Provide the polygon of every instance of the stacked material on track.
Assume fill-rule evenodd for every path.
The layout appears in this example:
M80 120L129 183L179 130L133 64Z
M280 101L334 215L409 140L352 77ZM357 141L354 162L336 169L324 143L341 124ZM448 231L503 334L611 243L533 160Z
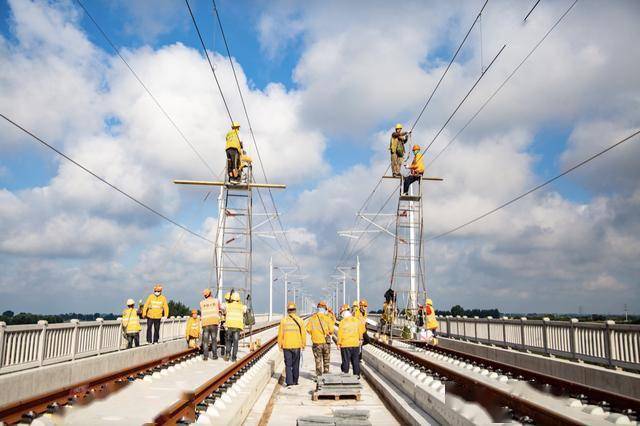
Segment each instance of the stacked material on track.
M369 420L369 410L347 409L337 409L332 411L334 415L330 416L308 416L298 417L296 425L299 426L371 426L372 424Z
M361 397L361 392L362 386L359 377L349 374L342 373L340 374L326 374L318 378L316 390L312 393L312 400L316 401L320 398L331 398L338 400L344 397L355 397L355 399L359 401Z

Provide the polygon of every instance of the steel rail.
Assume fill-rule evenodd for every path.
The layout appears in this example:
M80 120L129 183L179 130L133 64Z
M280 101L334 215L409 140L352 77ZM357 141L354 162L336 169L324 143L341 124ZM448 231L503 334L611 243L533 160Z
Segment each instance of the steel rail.
M468 389L472 389L476 391L480 390L484 396L494 404L508 407L518 413L530 417L536 424L551 425L563 424L572 425L578 425L582 424L571 417L552 410L540 404L528 400L495 387L490 386L479 380L471 376L461 373L454 369L437 364L403 349L389 345L379 341L374 341L372 344L386 351L397 355L406 359L412 363L430 370Z
M640 400L632 397L582 384L509 364L470 354L460 351L429 345L425 342L401 339L406 343L416 346L428 349L437 353L441 353L466 362L476 363L495 370L500 370L505 373L510 373L522 380L534 380L539 383L548 384L563 390L570 394L580 395L584 395L596 402L600 402L605 401L610 404L611 408L621 412L628 409L632 409L637 410L640 406Z
M0 423L11 425L23 421L25 417L34 418L47 412L57 406L62 406L73 403L78 400L85 397L96 389L108 389L117 383L139 375L148 373L159 367L194 355L198 352L198 348L190 348L175 354L156 359L74 384L24 400L17 401L0 408ZM277 326L277 322L245 331L241 334L242 338L265 331Z

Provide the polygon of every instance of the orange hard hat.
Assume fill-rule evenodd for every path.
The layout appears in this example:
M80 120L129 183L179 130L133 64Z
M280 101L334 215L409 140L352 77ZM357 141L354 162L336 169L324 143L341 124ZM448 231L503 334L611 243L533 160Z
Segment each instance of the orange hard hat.
M208 288L207 288L202 291L203 296L205 296L206 297L211 295L211 290Z
M350 309L349 305L348 304L344 304L341 306L340 313L341 313Z
M417 151L421 150L420 146L416 144L416 145L413 146L412 150L414 151L419 150Z
M320 301L317 305L318 308L325 307L323 308L327 308L326 302L322 301Z
M159 291L161 292L163 289L162 285L160 284L156 284L154 287L154 292Z
M362 299L360 302L360 306L368 307L368 303L366 299Z

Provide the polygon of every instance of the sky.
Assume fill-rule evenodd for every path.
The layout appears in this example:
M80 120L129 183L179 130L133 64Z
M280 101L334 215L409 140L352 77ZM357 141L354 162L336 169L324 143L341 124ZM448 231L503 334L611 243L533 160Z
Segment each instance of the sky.
M413 131L411 144L432 145L425 155L428 175L445 178L443 182L425 182L423 202L426 287L437 308L497 308L504 312L590 312L605 313L640 312L640 139L634 138L552 184L482 220L442 238L430 239L490 210L640 129L639 2L580 0L543 0L523 23L535 1L490 1ZM361 261L361 292L373 309L382 303L392 264L393 238L383 233L362 232L359 240L338 236L338 230L371 230L356 212L394 214L398 202L393 182L386 180L369 196L389 163L387 147L391 130L397 122L411 126L482 6L483 1L278 1L216 1L268 181L288 186L272 193L288 238L254 236L253 270L255 311L267 311L269 257L278 266L299 265L305 291L315 300L324 299L336 266L351 267ZM160 105L162 111L112 49L76 1L0 0L0 112L118 187L177 222L210 239L216 238L217 192L175 187L173 179L214 179L224 168L224 137L230 122L183 0L145 2L87 0L83 3ZM202 289L210 285L212 245L157 217L0 119L0 310L42 312L119 312L127 298L141 299L160 281L167 296L195 307ZM257 157L210 1L190 0L230 110L252 157ZM450 121L442 127L502 46L506 46ZM275 309L282 309L282 277L274 283ZM355 298L354 280L349 272L347 299ZM566 11L570 10L531 55L527 56ZM493 94L526 56L526 60L492 98ZM274 212L268 193L262 193L268 212ZM382 215L375 221L386 227L390 217ZM257 167L257 181L265 180Z

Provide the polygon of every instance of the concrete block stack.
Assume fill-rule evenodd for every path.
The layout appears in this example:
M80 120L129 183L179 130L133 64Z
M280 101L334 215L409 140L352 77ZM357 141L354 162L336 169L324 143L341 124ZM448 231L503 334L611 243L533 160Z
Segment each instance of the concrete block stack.
M339 374L326 374L318 378L316 390L313 393L312 398L314 401L324 397L331 397L337 400L341 399L343 397L355 397L356 400L360 400L362 386L359 378L354 375L341 373Z

